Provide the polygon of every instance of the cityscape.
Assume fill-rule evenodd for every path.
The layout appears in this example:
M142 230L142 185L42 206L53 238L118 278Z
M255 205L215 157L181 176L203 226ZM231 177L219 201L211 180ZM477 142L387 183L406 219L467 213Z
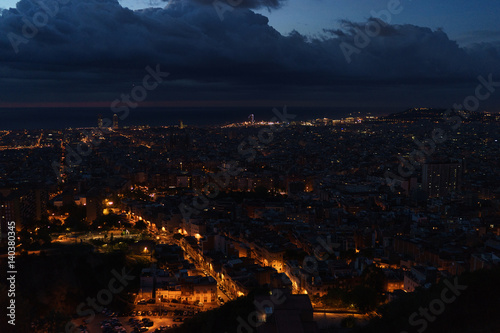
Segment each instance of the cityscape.
M298 315L300 319L292 325L301 327L303 332L319 332L329 326L365 325L381 305L420 289L427 289L468 272L497 268L500 261L500 114L478 113L464 115L463 122L456 131L442 119L443 111L424 108L412 109L385 117L349 117L339 120L323 118L297 122L289 109L273 111L286 121L258 121L251 114L244 122L211 127L191 127L181 121L177 126L121 128L116 116L111 127L104 127L101 116L94 128L68 130L4 131L1 140L1 241L7 241L10 228L9 221L16 221L18 265L28 265L23 270L43 263L54 266L50 271L31 272L37 274L39 282L19 293L28 296L27 292L38 296L24 306L37 309L31 314L33 331L52 331L64 315L77 315L70 326L98 327L104 322L117 331L112 317L138 318L128 323L142 322L141 314L159 323L155 327L195 326L197 314L223 307L266 288L273 294L254 296L267 306L261 309L256 307L258 322L264 326L250 327L259 331L268 325L290 325L291 317ZM130 272L119 298L96 297L102 303L81 307L76 302L83 290L74 285L74 279L85 286L85 279L97 279L84 269L77 277L76 271L68 271L67 260L88 260L95 271L110 260L119 260ZM416 150L430 155L414 162L411 174L400 174L399 168ZM35 288L41 288L53 299L46 306L60 304L49 313L42 307L44 300ZM441 128L441 138L433 144L423 140L433 129ZM269 307L273 295L287 295L282 310L279 303ZM98 272L101 279L120 272L120 267ZM87 287L90 290L102 285L102 281ZM280 317L268 322L274 312Z
M0 304L2 311L0 332L87 333L137 332L208 333L500 333L500 38L496 18L500 4L480 0L475 9L446 0L439 6L392 0L366 4L253 0L226 1L8 0L0 10L0 52ZM440 23L434 23L422 10L433 10ZM446 20L450 8L454 8L453 19ZM476 22L465 21L474 12Z

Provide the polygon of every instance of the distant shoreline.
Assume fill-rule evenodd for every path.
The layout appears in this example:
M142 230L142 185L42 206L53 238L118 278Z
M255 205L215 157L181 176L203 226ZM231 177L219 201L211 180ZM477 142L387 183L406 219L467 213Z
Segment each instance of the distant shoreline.
M128 118L119 121L120 126L169 126L178 125L181 119L186 126L214 126L247 121L250 114L255 114L255 121L270 121L274 115L272 111L273 107L230 107L180 108L139 108L131 110ZM110 108L0 108L0 130L34 130L38 129L57 130L76 128L96 127L99 115L110 120L114 115ZM302 121L321 118L339 119L349 117L351 113L357 116L366 115L383 116L394 112L401 111L401 108L361 108L357 107L331 108L314 108L288 107L288 112L297 115L295 120ZM274 106L281 111L284 106Z

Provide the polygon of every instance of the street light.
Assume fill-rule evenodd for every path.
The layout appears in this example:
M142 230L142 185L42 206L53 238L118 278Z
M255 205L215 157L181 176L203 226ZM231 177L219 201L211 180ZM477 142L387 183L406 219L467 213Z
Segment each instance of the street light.
M158 299L160 302L160 318L162 318L162 301L160 296Z

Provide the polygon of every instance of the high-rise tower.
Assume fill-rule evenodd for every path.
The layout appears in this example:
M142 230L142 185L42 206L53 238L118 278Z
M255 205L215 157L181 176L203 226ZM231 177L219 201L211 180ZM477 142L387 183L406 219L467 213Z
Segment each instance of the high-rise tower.
M455 162L448 161L448 162L427 163L422 166L422 181L423 189L428 193L430 197L441 197L454 192L459 191L461 187L462 177L464 170L464 165L462 160Z
M103 119L101 114L99 114L98 119L98 128L102 128L103 126Z
M114 114L113 119L113 128L114 130L118 130L119 128L118 119L118 115L116 114Z

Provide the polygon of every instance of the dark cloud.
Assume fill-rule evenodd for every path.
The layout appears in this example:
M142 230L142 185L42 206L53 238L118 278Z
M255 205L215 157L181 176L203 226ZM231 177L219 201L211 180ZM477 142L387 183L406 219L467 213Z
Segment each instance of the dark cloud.
M500 30L484 30L480 31L473 31L466 34L461 35L456 38L457 41L460 45L469 46L472 44L482 43L486 42L491 43L495 43L498 45L500 42Z
M381 37L386 36L398 35L398 30L394 27L377 18L370 18L365 22L361 23L357 22L353 22L348 20L340 20L341 29L337 30L330 30L326 29L324 30L340 37L349 36L353 37L358 34L359 31L366 33L367 28L377 32L376 35ZM374 29L378 27L378 31Z
M281 7L288 0L228 0L230 1L224 0L219 1L224 4L228 4L234 7L242 8L255 9L265 8L272 9L276 9ZM189 0L199 4L212 6L215 0ZM180 0L162 0L166 2L172 1L175 2Z
M475 79L479 74L499 73L500 58L498 44L479 44L463 49L443 32L412 25L386 25L374 19L364 23L344 21L341 30L324 30L329 34L320 39L304 36L296 32L284 36L269 26L267 18L248 9L264 7L278 8L284 1L244 1L235 10L224 12L224 20L220 19L210 0L175 1L166 9L152 9L133 11L121 7L116 0L85 0L71 1L60 9L33 37L18 45L19 53L14 52L10 38L23 38L23 17L32 18L43 10L31 0L21 0L15 9L5 10L0 20L0 55L0 101L37 97L52 100L59 98L111 98L131 84L143 78L145 67L160 64L163 69L172 73L166 85L171 89L156 98L178 98L174 91L187 91L205 96L208 92L224 96L229 93L239 96L245 92L247 98L256 92L301 91L309 93L319 86L324 91L342 91L341 87L368 84L418 84L442 82L464 82ZM359 32L376 23L380 24L381 30L364 47L357 47L355 41ZM351 55L351 63L347 62L342 46L356 47L357 51Z

